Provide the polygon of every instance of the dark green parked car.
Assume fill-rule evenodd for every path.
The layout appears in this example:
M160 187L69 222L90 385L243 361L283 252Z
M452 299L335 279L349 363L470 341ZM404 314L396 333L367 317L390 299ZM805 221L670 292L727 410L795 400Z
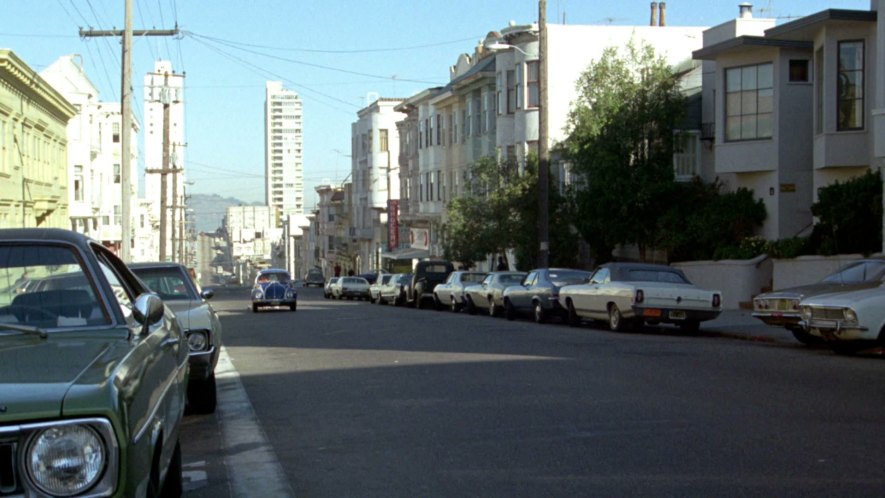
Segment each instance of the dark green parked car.
M178 439L185 406L188 376L188 345L174 315L157 295L147 290L122 261L96 241L70 231L55 229L0 229L0 496L176 496L181 494L181 452Z

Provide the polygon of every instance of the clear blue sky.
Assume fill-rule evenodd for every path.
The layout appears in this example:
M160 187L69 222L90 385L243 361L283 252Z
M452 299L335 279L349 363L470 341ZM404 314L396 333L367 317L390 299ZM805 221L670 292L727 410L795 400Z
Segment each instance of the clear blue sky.
M522 25L537 20L537 0L331 0L309 1L277 0L134 0L133 28L160 29L178 26L184 32L179 38L142 38L135 41L133 76L136 116L143 121L143 78L157 59L171 59L176 70L186 72L186 128L188 147L185 166L189 180L196 181L190 192L236 197L246 202L263 201L263 112L265 80L280 80L303 97L305 118L305 195L309 208L315 201L314 185L344 180L350 169L350 125L372 91L384 97L407 97L423 89L448 82L448 69L461 53L472 53L475 45L490 31L503 29L511 19ZM118 38L79 38L78 28L122 29L124 0L1 0L0 47L10 48L38 72L64 54L81 53L88 76L99 88L102 101L120 101L120 46ZM649 0L548 0L548 22L565 19L568 24L646 25L649 20ZM712 26L736 17L740 0L671 0L666 3L668 25ZM780 22L830 8L869 9L870 0L758 0L753 2L755 15L781 18Z

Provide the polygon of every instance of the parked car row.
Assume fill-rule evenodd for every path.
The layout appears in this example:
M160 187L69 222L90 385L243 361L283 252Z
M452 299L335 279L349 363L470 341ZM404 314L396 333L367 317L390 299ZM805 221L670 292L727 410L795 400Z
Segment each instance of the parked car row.
M665 265L629 263L610 263L602 265L592 272L566 268L535 269L528 272L512 271L475 272L451 269L451 264L439 261L423 261L418 263L414 274L393 274L387 283L378 286L378 296L373 302L402 306L411 304L419 309L429 293L437 310L463 311L470 314L483 313L513 320L520 316L529 316L538 323L557 318L575 327L585 321L604 321L612 331L620 331L648 324L670 323L690 331L698 331L701 322L714 319L722 312L721 292L701 289L690 283L681 270ZM434 278L419 277L429 271ZM445 272L445 279L441 280L439 275ZM414 288L424 285L420 292Z
M792 331L797 340L807 344L825 342L837 353L850 354L869 347L885 344L885 268L885 258L870 258L852 262L814 284L764 293L755 297L753 315L769 325L785 327Z
M211 289L200 290L185 267L174 263L126 264L100 243L68 229L0 229L0 364L4 373L0 379L0 494L8 496L179 496L182 492L181 420L186 411L207 413L215 410L215 367L221 342L221 325L207 300L213 296Z

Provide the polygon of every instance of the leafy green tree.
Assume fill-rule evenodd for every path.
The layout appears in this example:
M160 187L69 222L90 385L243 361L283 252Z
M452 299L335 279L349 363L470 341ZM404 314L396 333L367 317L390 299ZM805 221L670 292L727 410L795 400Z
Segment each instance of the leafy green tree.
M883 217L882 194L883 189L881 174L877 171L843 182L838 182L818 190L818 201L812 205L812 214L820 219L813 229L812 242L821 254L856 253L863 253L867 254L880 251L882 247L882 221Z
M649 45L636 46L632 41L621 54L617 48L606 48L598 61L592 63L578 80L578 98L570 112L564 149L574 166L574 171L585 183L575 194L576 216L574 226L590 245L595 257L601 262L609 258L613 247L620 244L637 244L642 254L659 239L660 217L666 210L666 202L673 184L672 160L675 140L673 129L684 114L685 98L678 87L678 76Z
M448 219L443 228L443 245L445 258L470 264L483 259L491 254L504 254L507 249L514 249L518 265L525 270L534 265L538 254L538 235L537 220L538 208L537 157L533 155L528 158L524 171L519 171L518 165L508 162L499 162L490 157L481 159L472 165L464 194L452 200L447 209ZM565 199L551 189L549 203L551 208L550 225L550 265L562 264L574 258L577 239L570 233L568 207Z

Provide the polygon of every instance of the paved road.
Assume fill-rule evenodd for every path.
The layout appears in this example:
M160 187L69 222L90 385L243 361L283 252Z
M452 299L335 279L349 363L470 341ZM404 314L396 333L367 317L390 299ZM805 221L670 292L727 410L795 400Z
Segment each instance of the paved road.
M221 293L214 304L222 313L229 361L219 379L220 405L215 416L188 417L183 438L187 496L879 496L885 494L881 462L885 461L885 391L882 387L882 357L847 358L799 345L788 332L755 324L746 313L729 312L693 338L668 330L650 329L640 334L616 334L593 328L534 323L323 299L319 289L304 289L297 312L250 313L245 300Z

